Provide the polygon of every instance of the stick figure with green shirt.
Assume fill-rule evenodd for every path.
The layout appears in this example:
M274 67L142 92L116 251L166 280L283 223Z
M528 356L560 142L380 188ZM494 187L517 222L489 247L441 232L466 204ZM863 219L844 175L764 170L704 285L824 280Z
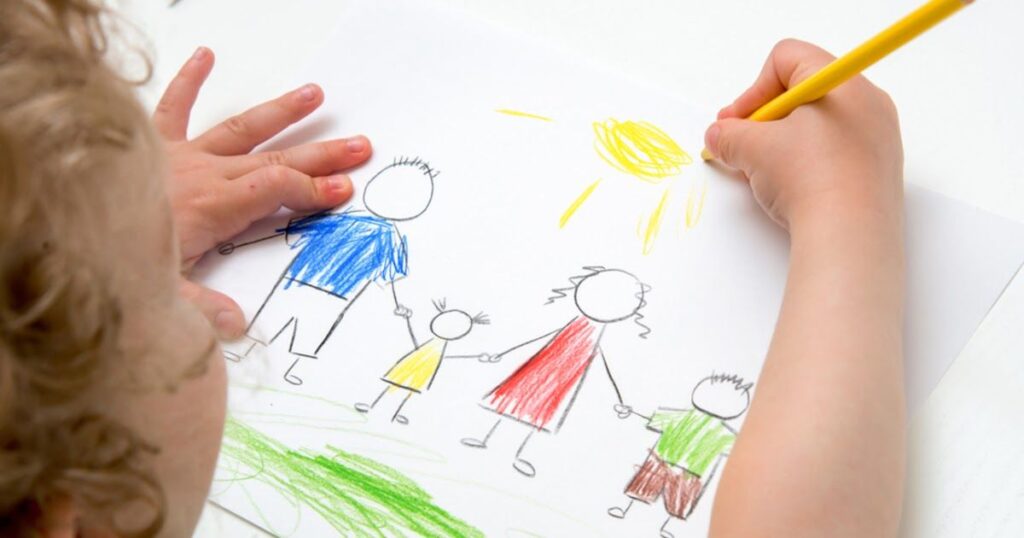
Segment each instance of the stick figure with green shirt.
M661 496L669 516L659 529L661 538L674 538L666 527L673 517L684 520L691 514L722 462L732 448L737 432L728 422L741 416L749 406L752 384L735 375L713 374L698 382L691 395L692 409L659 408L649 417L631 410L619 416L635 415L647 421L647 429L660 434L658 439L624 491L629 500L624 507L612 507L607 511L611 517L624 519L636 500L649 505Z

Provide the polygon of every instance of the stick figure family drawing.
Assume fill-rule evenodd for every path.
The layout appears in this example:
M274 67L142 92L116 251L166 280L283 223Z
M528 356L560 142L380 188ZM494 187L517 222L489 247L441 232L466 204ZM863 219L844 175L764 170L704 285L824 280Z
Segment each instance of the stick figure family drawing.
M685 520L692 512L732 446L737 431L729 422L740 417L749 405L751 384L734 375L714 374L697 383L691 394L690 408L659 408L645 416L626 404L601 344L606 331L636 331L637 338L647 338L651 331L643 322L649 286L626 270L596 266L584 267L584 273L569 278L570 286L555 289L547 304L570 300L575 306L575 316L548 332L515 344L498 353L452 351L474 328L491 322L485 313L472 315L438 300L429 325L430 337L422 342L416 338L411 311L399 299L396 282L408 274L409 243L397 226L421 216L430 207L438 171L420 158L398 158L371 177L363 193L364 210L331 211L295 218L271 235L241 244L224 244L217 250L224 255L251 244L282 236L294 254L251 321L242 347L224 352L228 359L241 362L257 347L268 347L283 338L292 361L281 376L289 383L301 386L303 373L315 368L315 361L360 296L375 287L388 292L395 306L392 314L404 318L411 346L381 376L382 389L369 399L353 404L358 413L373 413L382 400L396 392L401 399L389 420L395 424L409 424L403 411L412 397L429 391L446 360L467 359L493 364L520 349L536 349L511 373L480 398L479 406L497 418L482 435L460 439L463 446L484 451L498 427L505 423L524 432L511 465L522 476L533 477L538 472L525 450L536 432L558 434L587 378L605 377L616 395L611 407L620 419L640 418L658 437L624 490L626 503L606 510L611 518L624 519L636 502L651 504L662 498L668 517L658 532L664 537L672 536L665 526L674 518Z

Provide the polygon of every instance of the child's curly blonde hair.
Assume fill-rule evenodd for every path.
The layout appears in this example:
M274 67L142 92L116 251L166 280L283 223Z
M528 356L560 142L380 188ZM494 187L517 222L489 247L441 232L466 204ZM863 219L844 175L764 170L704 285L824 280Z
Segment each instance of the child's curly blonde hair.
M114 280L119 247L109 236L109 218L120 210L128 191L146 188L131 183L126 162L144 163L152 169L138 173L156 174L160 145L133 93L132 85L106 65L107 37L102 28L106 14L101 5L85 0L3 0L0 4L0 380L0 536L33 536L43 507L52 502L72 500L80 517L124 535L153 535L160 529L165 508L161 489L145 462L154 449L125 427L96 409L104 381L124 358L119 343L123 313ZM129 509L135 522L140 512L150 514L142 525L126 529L118 514Z

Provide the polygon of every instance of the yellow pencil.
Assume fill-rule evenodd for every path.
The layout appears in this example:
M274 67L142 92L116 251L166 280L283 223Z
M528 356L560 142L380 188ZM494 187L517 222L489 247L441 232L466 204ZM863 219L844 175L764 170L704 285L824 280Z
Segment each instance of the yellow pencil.
M975 0L931 0L924 5L847 54L835 60L816 73L759 108L747 118L754 121L771 121L785 117L799 106L819 99L835 88ZM715 157L705 148L700 155L706 161Z

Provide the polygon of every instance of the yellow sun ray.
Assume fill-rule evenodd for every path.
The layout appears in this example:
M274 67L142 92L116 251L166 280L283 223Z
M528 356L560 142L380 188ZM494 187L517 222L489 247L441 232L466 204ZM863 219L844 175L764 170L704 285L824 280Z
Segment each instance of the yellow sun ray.
M544 116L525 112L511 109L496 109L495 112L508 115L513 116L549 122L555 121L551 118Z
M707 193L707 183L705 182L701 190L699 197L696 194L695 190L691 188L687 198L687 203L685 213L685 228L691 229L697 225L701 218Z
M593 193L601 182L603 179L598 179L586 188L572 203L563 213L559 221L559 228L564 228L570 219L582 205Z
M670 194L670 190L666 188L658 204L651 215L643 238L643 255L649 254L653 249L655 241L660 231L663 214Z

